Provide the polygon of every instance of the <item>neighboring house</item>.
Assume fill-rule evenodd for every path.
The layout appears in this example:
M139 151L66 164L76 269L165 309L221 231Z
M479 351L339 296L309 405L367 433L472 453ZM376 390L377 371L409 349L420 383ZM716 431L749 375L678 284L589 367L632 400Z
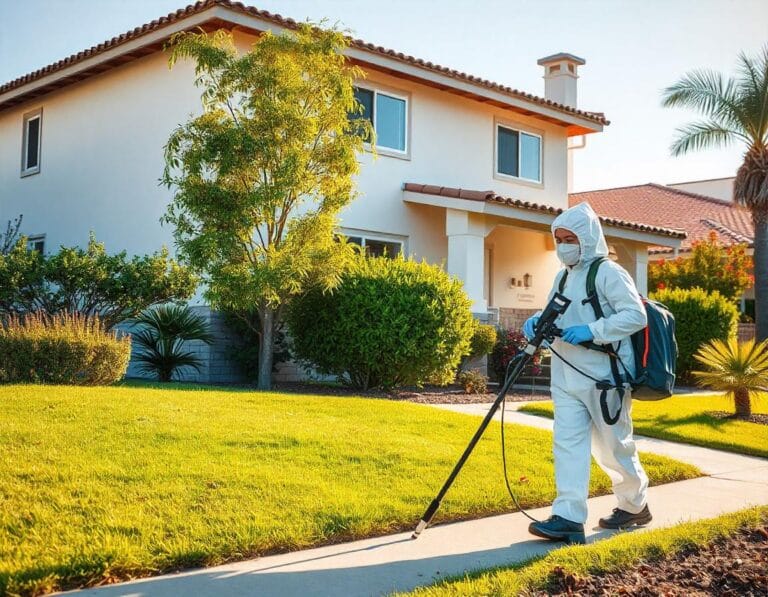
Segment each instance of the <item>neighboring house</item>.
M754 231L751 214L746 208L734 204L732 200L733 177L665 186L657 184L649 184L570 194L571 205L587 200L600 216L640 221L657 226L683 229L688 236L677 249L666 247L650 247L649 260L656 261L673 256L685 256L689 254L692 242L707 240L712 232L716 233L719 240L725 246L747 244L747 253L752 255L754 248ZM741 300L741 310L754 317L754 288L749 288ZM712 195L706 195L682 189L683 187L694 188L712 193Z
M341 213L341 232L374 252L403 253L444 266L462 280L478 318L516 325L544 303L559 265L549 230L553 218L568 205L568 138L601 132L608 122L602 114L576 108L578 69L585 61L570 54L557 54L537 61L544 68L545 94L542 98L355 39L346 54L367 73L356 91L377 131L377 161L364 154L358 182L360 197ZM157 184L163 168L163 147L174 127L200 111L200 91L193 86L193 64L184 63L169 71L163 45L174 32L198 28L231 30L239 50L246 51L261 31L291 29L295 21L226 0L205 0L0 87L0 222L23 213L24 231L51 252L61 245L85 244L92 229L110 251L149 252L172 243L172 231L158 223L173 193ZM604 229L621 262L645 290L649 246L679 247L685 234L640 219L603 217ZM214 347L197 379L211 381L228 379L233 375L219 349ZM285 367L277 380L297 373Z
M722 178L700 180L669 184L665 186L721 200L729 203L733 203L733 193L735 177L726 177Z

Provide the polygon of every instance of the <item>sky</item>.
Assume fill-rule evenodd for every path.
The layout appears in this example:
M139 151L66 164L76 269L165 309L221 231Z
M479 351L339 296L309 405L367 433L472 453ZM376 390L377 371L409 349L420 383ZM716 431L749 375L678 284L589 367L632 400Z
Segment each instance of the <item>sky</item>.
M680 109L661 108L661 91L692 69L709 69L733 76L740 51L754 57L768 42L768 0L385 0L245 0L247 4L299 20L327 20L350 30L355 37L543 97L544 93L543 71L536 59L562 51L585 58L578 83L578 108L605 113L611 123L602 133L588 136L586 148L577 151L574 160L574 192L654 182L662 184L734 176L745 150L741 145L674 158L668 151L677 127L698 118L698 114ZM0 85L186 6L188 0L0 0Z

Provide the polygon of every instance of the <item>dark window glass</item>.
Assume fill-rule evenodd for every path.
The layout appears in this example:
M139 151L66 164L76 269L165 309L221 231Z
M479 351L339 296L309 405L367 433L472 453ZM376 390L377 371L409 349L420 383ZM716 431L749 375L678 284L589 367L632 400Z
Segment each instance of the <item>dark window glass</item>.
M498 127L498 172L513 176L519 176L519 135L517 131L512 130L501 127Z
M370 256L378 257L385 256L393 258L400 254L401 244L397 242L391 242L367 239L365 245L366 253Z
M362 105L363 111L362 113L355 113L350 115L350 119L363 119L367 120L373 124L374 96L374 92L370 90L354 87L354 93L355 99ZM370 142L370 135L367 135L365 140Z
M39 135L40 131L40 118L38 117L27 121L27 146L26 169L36 168L38 165Z
M39 252L39 253L43 253L44 251L45 242L43 238L33 238L28 240L28 249Z

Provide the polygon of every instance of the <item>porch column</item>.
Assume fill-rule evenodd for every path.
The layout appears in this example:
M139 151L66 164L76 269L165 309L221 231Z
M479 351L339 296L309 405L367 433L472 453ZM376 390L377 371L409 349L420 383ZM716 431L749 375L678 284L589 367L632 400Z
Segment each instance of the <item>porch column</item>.
M644 245L636 245L634 252L634 272L631 272L635 281L638 290L641 295L647 296L648 292L648 247Z
M484 281L484 239L487 232L483 215L448 208L446 212L446 234L448 238L448 251L447 270L449 274L454 275L463 281L465 291L472 301L472 312L477 313L487 313L487 302L483 295Z

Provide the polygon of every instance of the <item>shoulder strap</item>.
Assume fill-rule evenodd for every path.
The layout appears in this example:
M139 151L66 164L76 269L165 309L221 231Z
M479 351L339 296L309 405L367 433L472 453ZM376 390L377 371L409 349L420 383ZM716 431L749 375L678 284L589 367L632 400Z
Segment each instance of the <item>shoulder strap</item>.
M564 269L564 273L560 279L558 288L558 292L562 293L564 290L566 282L568 275L568 269Z
M599 257L591 263L588 271L586 285L586 297L584 303L590 303L594 311L596 318L600 319L604 316L597 293L596 286L596 278L600 265L607 259L604 257Z

